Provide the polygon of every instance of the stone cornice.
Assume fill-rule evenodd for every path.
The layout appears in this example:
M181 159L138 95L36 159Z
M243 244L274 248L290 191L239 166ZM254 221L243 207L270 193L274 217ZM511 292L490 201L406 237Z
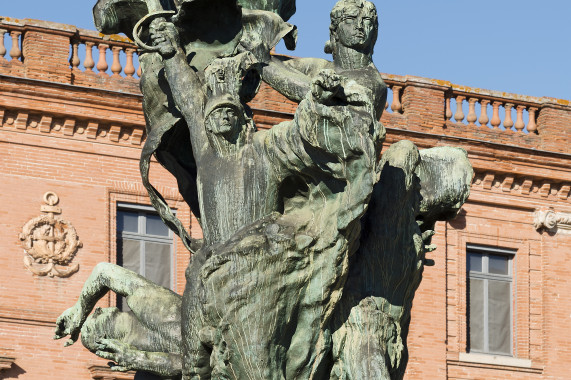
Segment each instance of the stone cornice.
M140 148L145 143L145 125L111 121L103 119L97 120L27 112L23 110L6 109L0 107L0 131L18 132L40 136L48 136L64 138L79 141L103 143L119 146ZM568 200L571 181L560 178L562 173L549 172L550 176L544 177L534 177L519 170L520 173L508 173L490 168L483 168L476 164L475 169L477 173L473 184L480 186L485 190L492 190L501 187L501 192L535 196L541 199L552 199ZM416 136L420 139L427 137L433 139L456 139L452 136L428 134L412 131L403 131L395 130L394 133ZM543 164L543 160L531 155L536 162L524 160L526 167ZM424 144L419 140L421 145L431 146L431 140ZM536 155L538 151L528 150ZM501 160L511 160L507 157ZM478 159L478 152L474 155Z
M46 114L31 113L21 110L8 110L4 108L0 108L0 130L22 132L39 135L48 135L92 142L99 142L131 146L140 146L144 143L145 135L145 129L144 125L129 123L123 123L105 120L84 119Z
M525 196L543 201L558 202L565 202L565 204L571 204L570 194L571 186L571 181L563 182L553 179L541 178L524 175L511 174L489 171L479 171L477 168L472 184L472 188L495 193L509 195Z
M524 176L533 171L536 178L549 179L558 182L571 182L571 154L541 150L514 145L512 146L476 139L423 131L409 130L398 128L387 127L387 137L384 144L385 148L391 144L402 139L412 140L420 149L430 148L436 146L453 146L465 148L469 153L469 157L476 171L488 171L501 174L506 174L518 176Z
M123 110L127 112L135 112L142 116L142 102L143 96L139 91L135 92L111 90L110 89L76 85L36 79L22 78L15 76L0 74L0 96L6 99L5 102L12 98L22 98L31 103L36 102L43 107L46 106L37 100L45 101L71 104L78 102L83 102L80 108L84 109L103 107L112 107L116 105L118 99L124 103ZM133 79L117 78L111 78L119 84L126 81L133 82ZM89 76L97 77L94 73ZM84 103L89 100L88 106Z

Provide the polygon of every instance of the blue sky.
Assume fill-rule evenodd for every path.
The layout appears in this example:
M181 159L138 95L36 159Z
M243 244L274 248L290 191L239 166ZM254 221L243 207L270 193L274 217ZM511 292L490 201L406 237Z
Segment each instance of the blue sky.
M373 0L380 14L380 37L377 43L374 59L380 71L393 74L418 76L447 80L457 84L534 96L547 96L571 100L571 0L547 0L540 2L528 0L481 0L477 1L455 0L410 0L388 1ZM71 24L84 28L94 29L90 10L97 0L0 0L0 15L21 18L33 18ZM328 37L329 13L336 0L297 0L297 13L290 21L299 27L298 49L293 54L299 56L327 57L323 52L323 46Z

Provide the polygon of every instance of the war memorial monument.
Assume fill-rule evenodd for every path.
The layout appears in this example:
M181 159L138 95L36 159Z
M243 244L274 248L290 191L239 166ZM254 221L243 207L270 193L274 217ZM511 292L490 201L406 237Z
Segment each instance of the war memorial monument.
M283 39L288 49L295 49L298 29L286 21L295 13L295 0L99 0L94 8L94 21L102 34L124 33L139 45L147 136L140 162L142 180L152 203L166 225L179 236L191 254L183 297L119 266L103 262L94 268L76 303L58 318L55 339L67 337L66 346L78 341L97 356L111 360L116 371L138 370L169 379L403 379L408 359L407 338L414 296L425 265L430 265L431 239L436 221L452 219L468 197L473 172L464 149L442 147L420 150L406 139L383 148L385 129L379 120L385 107L388 89L371 59L379 28L376 7L366 0L339 0L331 11L330 38L324 49L333 59L293 58L269 53ZM201 224L204 239L193 239L150 181L149 170L152 156L177 178L179 191ZM265 130L256 130L248 104L256 95L262 81L298 104L294 119ZM109 290L125 297L130 311L94 306Z

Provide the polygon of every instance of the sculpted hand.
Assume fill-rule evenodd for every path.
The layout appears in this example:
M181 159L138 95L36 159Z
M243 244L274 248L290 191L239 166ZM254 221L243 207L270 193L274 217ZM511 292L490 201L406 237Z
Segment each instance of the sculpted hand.
M78 306L74 304L74 306L68 309L61 314L58 318L56 322L56 327L55 332L54 339L60 339L65 337L69 335L70 338L65 344L66 347L71 345L76 342L78 338L83 324L85 319L82 312Z
M341 81L341 77L332 70L322 70L313 80L311 86L311 90L313 95L319 103L327 103L339 93L342 89Z
M135 367L136 365L137 354L138 350L131 346L118 340L112 339L100 339L97 343L98 345L96 355L102 358L114 361L117 365L111 365L113 371L127 371Z
M163 57L168 58L172 57L179 50L179 36L174 24L164 21L164 19L155 19L150 25L150 34L153 45L159 49L159 52Z

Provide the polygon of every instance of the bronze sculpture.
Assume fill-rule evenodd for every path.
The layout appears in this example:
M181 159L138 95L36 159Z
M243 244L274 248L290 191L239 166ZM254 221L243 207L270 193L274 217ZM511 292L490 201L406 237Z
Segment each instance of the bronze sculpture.
M414 293L419 284L435 221L452 217L468 196L472 172L464 151L452 148L437 148L420 151L407 140L392 145L378 160L386 131L379 120L385 105L387 89L371 58L378 31L375 5L365 0L340 0L331 12L331 38L325 50L333 54L334 61L270 57L269 50L283 37L293 48L296 29L278 16L289 17L296 4L291 1L180 1L160 3L174 14L159 10L146 16L142 6L126 21L106 24L106 30L136 24L135 35L147 52L142 55L143 77L141 81L148 134L141 161L142 178L154 205L167 225L181 237L193 255L186 274L187 284L183 298L111 263L99 265L85 287L77 304L59 317L56 339L70 334L72 344L81 332L83 345L98 355L116 361L115 370L137 369L152 372L167 378L203 379L327 379L402 378L407 361L406 338ZM176 176L181 193L201 222L204 240L193 241L148 180L149 161L152 154ZM247 103L256 94L261 79L299 104L293 121L282 123L267 131L256 131ZM109 289L125 296L134 313L128 316L114 308L98 310L88 317L95 304ZM126 0L99 0L96 19L105 20L105 10ZM226 21L218 30L210 31L198 17L216 17ZM154 296L144 299L136 294L142 289Z

